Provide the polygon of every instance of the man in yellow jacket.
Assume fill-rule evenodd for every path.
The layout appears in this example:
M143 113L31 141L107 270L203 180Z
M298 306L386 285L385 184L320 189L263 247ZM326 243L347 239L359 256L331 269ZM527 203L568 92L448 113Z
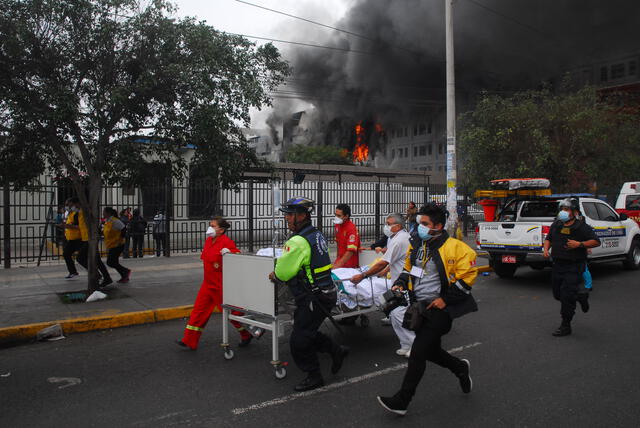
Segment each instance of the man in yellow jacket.
M79 200L76 198L70 198L65 202L65 206L69 209L69 213L64 224L55 225L63 229L64 229L65 241L63 252L63 257L68 270L68 275L64 278L68 280L76 279L79 275L73 258L73 254L81 249L82 245L81 235L79 225L79 215L77 206L79 206Z
M451 330L453 319L477 310L477 305L471 293L471 288L477 276L476 261L476 253L462 241L450 237L444 229L448 214L440 207L434 204L428 204L419 209L418 216L418 236L411 240L403 272L394 284L394 289L408 290L411 303L419 304L422 322L415 332L416 336L410 352L408 367L400 389L395 395L387 397L377 397L380 404L387 410L399 415L404 415L425 370L427 360L450 370L457 378L464 393L471 393L472 385L469 360L459 359L442 349L441 338Z
M76 210L78 217L78 225L80 232L82 243L77 259L77 262L86 269L88 269L88 252L89 230L85 219L84 212L80 209L80 205L79 201L72 204L72 210ZM97 267L102 278L102 280L99 286L101 288L107 286L113 282L107 269L102 261L97 250L95 254Z
M117 211L111 207L105 207L103 211L103 216L105 219L103 230L104 244L108 252L106 265L113 268L121 275L121 279L116 282L121 283L125 283L129 282L131 270L123 266L119 262L119 258L124 249L125 238L123 233L125 228L124 224L117 216Z

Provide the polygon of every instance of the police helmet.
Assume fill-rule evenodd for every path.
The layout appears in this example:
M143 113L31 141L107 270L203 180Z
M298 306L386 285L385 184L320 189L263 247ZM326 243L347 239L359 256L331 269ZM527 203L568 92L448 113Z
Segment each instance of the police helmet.
M282 204L279 210L285 213L307 213L311 214L313 211L315 206L315 202L310 199L302 197L293 197Z
M579 211L579 204L577 199L575 198L566 198L562 200L561 200L559 204L559 208L561 209L566 207L571 209L574 210Z

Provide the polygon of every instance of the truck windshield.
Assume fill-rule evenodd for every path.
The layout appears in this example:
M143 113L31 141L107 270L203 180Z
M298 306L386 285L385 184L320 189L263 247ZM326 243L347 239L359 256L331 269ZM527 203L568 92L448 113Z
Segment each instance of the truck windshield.
M558 201L529 201L524 204L520 213L520 217L525 218L552 218L556 216L558 212Z
M627 195L626 198L626 205L625 209L630 210L640 210L640 194L636 194L632 195Z

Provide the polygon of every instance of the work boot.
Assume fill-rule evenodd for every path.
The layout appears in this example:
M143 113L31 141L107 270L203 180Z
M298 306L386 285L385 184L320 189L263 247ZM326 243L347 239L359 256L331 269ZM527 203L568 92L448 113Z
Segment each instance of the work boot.
M560 337L570 335L572 332L571 327L569 323L563 322L557 330L552 333L553 336Z
M302 392L312 390L324 386L324 382L322 376L318 373L309 373L307 377L297 385L295 386L294 390L298 392Z
M465 365L465 369L460 373L456 375L458 377L462 391L466 394L471 392L473 384L472 380L470 376L470 363L466 358L461 360Z
M345 358L348 354L350 349L344 346L338 345L332 354L332 360L331 373L334 374L338 373L342 366Z
M403 416L406 414L409 403L405 400L401 399L397 394L391 397L385 397L377 396L377 399L381 406L388 411L397 415Z

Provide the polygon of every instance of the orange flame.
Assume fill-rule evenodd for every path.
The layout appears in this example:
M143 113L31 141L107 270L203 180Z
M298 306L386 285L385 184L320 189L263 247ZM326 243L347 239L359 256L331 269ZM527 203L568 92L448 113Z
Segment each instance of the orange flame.
M355 127L356 139L356 143L355 147L353 151L353 158L354 162L358 163L362 163L368 160L368 156L369 150L368 146L363 142L364 128L360 121Z

